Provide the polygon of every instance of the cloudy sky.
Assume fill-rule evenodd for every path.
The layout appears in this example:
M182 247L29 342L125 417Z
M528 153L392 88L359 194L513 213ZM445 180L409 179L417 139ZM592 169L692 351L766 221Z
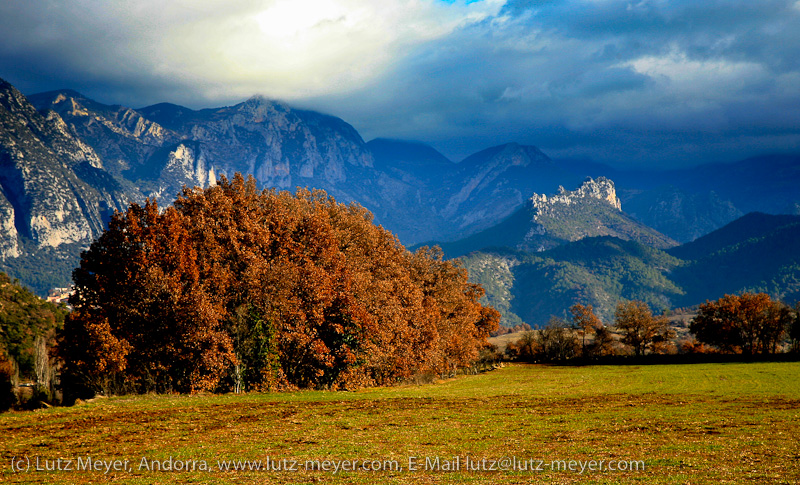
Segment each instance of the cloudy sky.
M194 108L231 105L258 94L336 115L353 124L367 141L377 136L427 141L455 160L483 148L511 141L536 145L553 158L587 158L620 166L678 167L711 161L732 161L764 153L800 152L800 0L136 0L7 0L0 2L0 75L26 93L71 87L99 101L137 107L168 101Z

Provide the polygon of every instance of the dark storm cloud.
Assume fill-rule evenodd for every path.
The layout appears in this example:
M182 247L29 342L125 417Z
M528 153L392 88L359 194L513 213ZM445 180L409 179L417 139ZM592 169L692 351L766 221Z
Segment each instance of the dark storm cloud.
M535 1L424 2L339 0L325 3L330 10L305 8L320 18L299 24L309 36L303 42L283 43L261 37L252 18L270 18L261 30L276 29L271 12L293 13L281 0L163 4L150 0L131 7L93 0L78 0L70 5L34 1L4 3L0 8L0 74L29 92L71 86L103 101L140 105L166 100L198 107L231 103L256 92L288 99L292 104L331 112L354 124L367 139L379 136L417 139L431 143L456 159L490 145L512 141L535 144L554 157L586 157L617 164L683 165L715 160L731 160L762 153L800 151L800 3L793 0L735 1L619 1L615 0ZM309 5L320 0L294 0Z
M214 77L191 76L183 67L181 60L203 67L204 59L213 59L205 42L180 41L182 37L189 39L192 30L199 31L210 23L218 25L223 33L238 16L250 13L254 2L226 2L219 0L200 2L167 2L148 0L125 2L90 0L31 0L24 2L0 2L0 74L27 93L64 88L76 89L101 101L138 106L167 99L199 106L207 101L209 89L217 84Z
M396 116L379 119L360 109L351 112L357 126L376 127L369 136L387 132L425 139L459 158L488 144L516 141L536 144L553 156L590 157L612 163L670 165L734 159L766 152L800 150L800 51L800 9L794 1L743 2L629 2L607 1L567 2L545 1L508 3L499 17L471 26L406 60L379 84L381 94L359 102L366 106L378 103L381 112L394 112Z

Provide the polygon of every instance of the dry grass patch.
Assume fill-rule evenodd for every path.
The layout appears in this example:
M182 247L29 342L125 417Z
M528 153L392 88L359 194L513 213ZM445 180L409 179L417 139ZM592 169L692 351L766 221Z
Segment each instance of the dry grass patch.
M561 367L515 365L489 373L423 386L401 386L348 393L312 392L211 396L143 396L102 399L82 406L0 414L0 444L2 448L2 481L10 483L91 483L114 480L126 483L672 483L795 483L800 481L800 446L796 438L800 433L800 365L793 363L715 364L687 366L627 366ZM475 460L511 457L550 464L552 460L645 461L645 470L631 472L499 471L467 471L462 468L467 457ZM282 460L397 460L403 471L268 471L220 472L217 460L259 460L266 465L268 458L273 467ZM11 458L25 456L43 461L92 457L97 460L129 460L130 470L120 472L52 471L12 473ZM156 472L138 469L141 459L207 461L211 471ZM461 471L408 470L409 456L447 461L459 456Z

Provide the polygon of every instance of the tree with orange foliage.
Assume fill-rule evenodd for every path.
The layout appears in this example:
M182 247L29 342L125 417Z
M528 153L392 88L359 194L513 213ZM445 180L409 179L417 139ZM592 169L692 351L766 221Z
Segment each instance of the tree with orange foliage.
M133 203L126 213L115 214L107 231L83 254L81 266L74 271L75 292L70 301L76 310L67 319L59 348L65 361L64 373L68 386L73 378L81 381L81 385L106 392L191 391L215 389L223 370L233 357L230 339L222 329L222 310L219 299L201 284L196 252L189 237L189 221L172 207L161 213L157 205L148 201L143 208Z
M441 252L425 249L412 254L392 234L372 222L372 215L358 204L341 205L321 191L298 190L296 194L258 189L255 180L237 175L230 181L223 176L215 187L186 189L173 206L161 211L153 201L114 215L108 230L83 254L80 268L73 272L77 290L70 303L76 308L64 328L61 347L67 383L78 392L217 391L275 389L290 387L347 388L390 383L422 373L448 374L475 361L490 332L498 328L499 314L478 304L483 289L468 282L466 271L441 258Z
M431 311L431 319L434 324L433 332L438 336L438 348L433 349L428 358L430 368L438 373L451 374L458 368L466 367L476 360L490 333L498 328L500 316L496 310L482 306L478 301L484 294L484 290L479 286L468 282L467 271L453 262L443 260L443 254L440 248L422 247L412 257L411 266L414 273L415 284L423 290L423 302Z
M598 316L594 313L592 305L584 305L577 303L569 308L572 317L573 325L577 328L581 330L581 353L582 357L588 357L590 353L586 341L587 334L595 336L595 341L597 336L598 330L602 331L603 325Z
M740 295L727 295L713 302L707 301L699 307L698 314L690 324L690 331L702 342L719 347L723 352L742 353L749 355L760 353L776 353L778 345L784 336L788 325L792 318L791 310L779 302L773 301L766 293L744 293Z
M660 352L664 344L675 337L675 332L670 328L668 319L664 316L654 316L647 304L641 301L619 302L615 311L615 326L623 332L622 342L632 348L636 356L643 356L648 350L656 353Z

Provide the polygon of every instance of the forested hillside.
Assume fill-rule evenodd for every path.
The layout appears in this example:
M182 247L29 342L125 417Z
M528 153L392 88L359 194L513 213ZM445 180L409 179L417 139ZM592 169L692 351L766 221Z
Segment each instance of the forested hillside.
M0 361L5 356L13 362L14 369L22 380L37 380L37 374L37 356L40 364L49 362L49 352L55 341L56 333L63 325L66 307L45 302L5 274L0 272Z
M543 252L536 253L497 248L490 248L460 258L470 274L472 281L481 284L487 291L486 302L490 303L502 313L504 326L512 326L524 322L534 326L543 326L552 315L566 317L569 307L576 303L592 304L601 318L609 322L619 300L643 300L655 309L671 308L674 300L683 295L683 290L669 278L669 272L684 263L662 251L637 243L606 236L585 239Z
M755 213L746 216L696 241L664 251L635 242L609 237L586 238L542 252L529 252L504 248L486 248L461 257L473 281L482 285L488 291L484 301L496 307L503 316L503 326L513 326L523 322L533 325L543 325L551 315L566 316L566 310L575 303L592 304L603 319L609 320L618 300L643 300L655 310L692 306L730 294L746 291L767 293L773 298L794 304L800 297L800 216L779 216Z

